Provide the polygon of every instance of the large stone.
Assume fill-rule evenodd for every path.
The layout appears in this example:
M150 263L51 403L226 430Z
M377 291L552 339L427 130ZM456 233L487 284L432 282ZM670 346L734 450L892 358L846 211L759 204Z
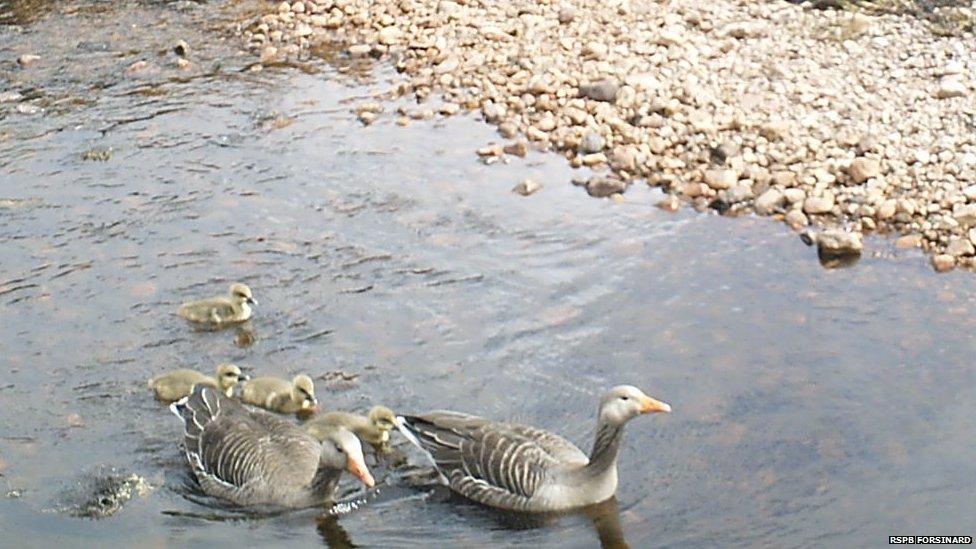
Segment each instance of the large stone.
M385 27L378 32L378 41L384 45L394 45L398 43L404 33L398 28L393 26Z
M966 204L962 205L959 205L954 209L953 218L961 225L965 227L976 226L976 204Z
M622 193L627 189L627 183L619 179L609 177L597 176L588 180L586 184L586 190L591 196L600 198Z
M611 80L603 80L579 85L579 90L580 96L593 100L612 103L616 101L616 96L619 89L619 84Z
M825 195L808 197L803 201L803 211L808 214L824 214L830 212L834 205L834 199L833 195L829 193L825 193Z
M732 170L707 170L704 175L704 180L707 185L713 189L718 190L728 189L737 182L738 178L736 173Z
M936 92L936 97L940 99L946 99L966 96L968 92L966 85L957 77L947 77L940 80L939 86Z
M940 254L933 256L932 261L933 266L937 272L946 272L951 270L955 267L956 261L952 255L944 254Z
M768 215L783 204L785 198L782 192L776 189L768 189L757 198L754 203L754 208L757 213L763 215Z
M956 257L965 256L971 256L976 254L976 250L969 238L957 237L953 237L950 241L946 249L946 254Z

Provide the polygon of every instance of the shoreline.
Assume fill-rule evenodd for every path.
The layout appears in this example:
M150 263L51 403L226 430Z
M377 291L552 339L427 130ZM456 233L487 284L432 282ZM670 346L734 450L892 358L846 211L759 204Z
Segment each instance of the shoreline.
M397 113L396 123L473 111L497 128L504 141L475 151L486 160L536 149L560 153L574 167L586 166L603 173L580 183L592 197L614 196L641 180L672 195L661 206L671 210L683 202L701 211L712 209L726 215L755 214L774 217L799 230L818 228L898 235L898 246L924 248L937 271L976 267L976 40L970 31L954 36L936 36L923 20L898 15L824 10L778 1L770 3L678 1L649 5L623 0L592 6L579 1L500 6L467 1L421 1L301 0L268 5L269 12L239 30L248 48L266 62L304 55L317 44L342 44L350 57L386 58L405 77L386 97L416 96L419 107ZM369 102L354 108L365 125L384 115L381 104ZM431 96L444 99L436 108L423 103Z

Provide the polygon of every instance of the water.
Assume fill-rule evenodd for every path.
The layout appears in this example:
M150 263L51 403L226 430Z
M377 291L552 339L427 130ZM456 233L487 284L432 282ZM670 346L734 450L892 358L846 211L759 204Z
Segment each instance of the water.
M0 493L17 490L21 496L0 498L0 531L21 546L262 544L324 543L332 547L367 546L620 546L776 545L881 545L893 534L972 534L976 468L970 456L976 431L976 374L972 365L974 305L970 273L933 274L920 252L895 250L884 238L867 239L868 255L850 269L825 270L792 232L768 220L663 212L651 206L659 196L638 184L622 204L592 199L568 182L574 173L558 158L536 153L507 165L482 166L472 152L496 136L472 117L394 126L389 115L362 129L348 102L381 90L397 76L379 66L351 79L341 63L249 72L233 41L215 39L215 23L253 5L102 3L62 3L13 3L35 15L25 26L0 27L0 90L15 88L44 110L32 116L0 104ZM456 501L395 471L379 470L380 492L364 495L349 481L343 494L366 502L337 517L313 511L255 517L232 512L194 495L178 448L180 425L147 391L144 380L167 368L191 367L209 371L220 361L234 361L264 375L312 374L324 406L361 409L378 402L403 411L450 408L529 422L558 431L588 450L598 395L614 383L633 383L675 407L673 415L638 418L628 427L621 458L617 508L529 521ZM138 474L158 488L105 520L78 519L63 511L64 491L105 466ZM183 300L219 293L233 280L247 281L262 305L244 330L193 331L172 313ZM167 47L181 37L191 43L194 68L177 70ZM508 190L527 175L544 183L542 192L525 199ZM45 57L37 66L20 70L12 59L36 50ZM143 58L153 65L142 74L125 75L125 67ZM82 159L88 151L111 151L107 161Z

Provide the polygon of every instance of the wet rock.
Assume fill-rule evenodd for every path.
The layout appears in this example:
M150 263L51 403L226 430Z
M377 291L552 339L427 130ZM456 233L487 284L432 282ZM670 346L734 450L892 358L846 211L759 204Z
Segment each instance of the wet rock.
M776 189L769 189L760 195L754 202L754 208L757 213L761 215L769 215L783 204L785 198L782 192Z
M746 185L735 185L719 193L720 199L730 205L732 205L743 202L754 197L751 186Z
M518 141L504 146L503 151L504 153L520 157L525 157L528 151L528 147L527 142L523 140Z
M717 190L723 190L729 188L737 182L738 178L736 173L732 170L707 170L704 175L704 182L711 188Z
M586 184L586 190L590 196L601 198L610 196L614 194L622 193L626 190L627 186L626 182L615 178L601 176L597 176L589 179Z
M17 58L17 63L23 67L27 67L35 64L41 60L41 56L33 54L23 54Z
M278 57L279 51L277 47L273 46L265 46L261 51L260 58L260 62L263 64L274 62Z
M868 180L879 176L881 172L879 160L863 157L859 157L854 159L849 168L849 174L853 182L858 184L866 182Z
M932 257L932 265L937 272L947 272L952 270L956 264L956 259L952 255L944 254L938 254Z
M376 121L378 117L377 113L371 111L367 111L359 114L358 118L361 123L366 126L370 125Z
M835 268L850 265L857 261L861 254L863 246L860 234L837 230L829 230L819 233L806 232L801 235L801 239L808 245L816 245L819 259L822 265L829 268Z
M135 496L146 497L154 488L147 480L136 474L121 472L114 469L102 467L84 475L70 486L62 490L56 499L54 506L56 511L74 516L89 518L105 518L118 513Z
M612 103L616 101L616 97L620 87L618 83L610 80L603 80L597 82L582 84L579 87L580 96L597 101L607 102Z
M542 185L533 179L527 178L513 187L512 191L523 196L528 196L542 189Z
M353 57L365 57L371 54L372 48L369 44L356 44L349 47L348 50L349 55Z
M923 236L918 234L912 234L908 235L903 235L895 240L895 247L906 249L911 248L916 248L920 247L923 240Z
M681 202L677 196L669 195L656 203L657 207L665 211L672 212L676 211L680 208Z

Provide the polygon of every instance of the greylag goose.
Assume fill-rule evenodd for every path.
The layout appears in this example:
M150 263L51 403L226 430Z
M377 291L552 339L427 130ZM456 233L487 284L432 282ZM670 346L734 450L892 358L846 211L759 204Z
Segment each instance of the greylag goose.
M238 366L231 364L219 364L216 369L216 377L211 377L196 371L188 369L179 369L168 372L149 380L148 385L154 392L157 399L166 402L173 402L189 395L195 386L202 385L220 389L227 397L232 396L234 386L241 380L247 380L248 376L243 374Z
M363 441L372 445L378 452L389 439L389 433L396 425L396 417L392 410L384 406L374 406L369 411L367 417L352 413L340 411L329 412L315 417L304 424L305 430L317 439L321 440L323 430L338 426L343 427L353 432Z
M251 289L244 284L236 283L230 286L229 295L193 301L182 305L178 311L178 315L191 322L214 325L243 322L251 317L252 311L249 305L258 303L253 299Z
M561 436L529 426L490 420L458 412L442 411L398 417L398 428L408 439L427 453L450 488L465 497L485 505L514 511L549 512L581 507L605 501L615 495L618 482L616 464L624 424L637 415L655 412L671 412L670 405L649 397L635 387L625 385L612 388L601 398L594 444L589 456Z
M332 501L342 471L349 471L370 488L375 483L365 464L359 440L348 430L337 428L327 433L321 444L293 423L259 410L252 410L208 387L197 386L191 395L171 405L171 409L184 422L184 441L186 456L192 470L204 492L239 505L267 504L288 507L308 507Z
M312 380L308 375L301 374L294 377L292 381L271 377L262 377L254 378L242 384L241 395L241 400L246 403L280 413L295 413L301 411L314 410L317 404Z

